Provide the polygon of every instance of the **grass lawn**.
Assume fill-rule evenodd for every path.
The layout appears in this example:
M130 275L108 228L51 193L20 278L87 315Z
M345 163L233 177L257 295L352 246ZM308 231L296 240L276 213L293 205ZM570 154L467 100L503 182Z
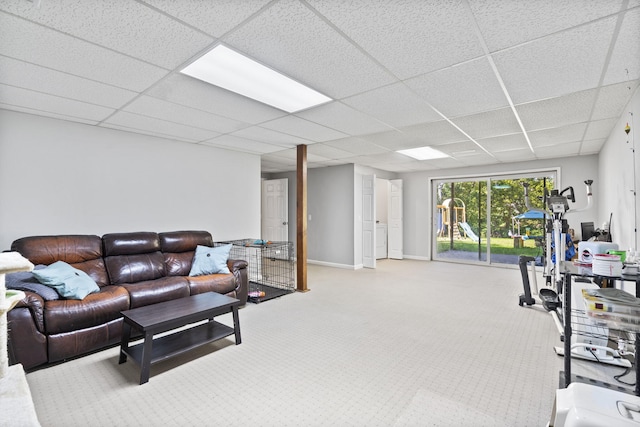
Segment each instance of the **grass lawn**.
M498 254L523 255L534 257L542 254L542 248L535 246L535 240L527 240L523 241L524 247L514 248L514 242L513 238L491 238L491 254ZM478 252L478 243L466 238L458 240L454 240L454 246L453 250L473 252ZM437 249L438 253L445 252L450 250L450 242L448 238L438 238L437 245ZM481 244L481 251L486 253L487 247L486 242L483 240Z

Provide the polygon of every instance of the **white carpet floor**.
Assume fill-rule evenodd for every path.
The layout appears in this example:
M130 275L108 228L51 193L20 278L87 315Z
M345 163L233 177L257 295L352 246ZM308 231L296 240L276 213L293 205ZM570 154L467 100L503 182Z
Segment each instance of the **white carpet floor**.
M231 338L201 348L180 357L152 366L150 382L138 386L139 368L132 360L118 366L118 347L27 374L39 420L43 426L473 426L544 426L549 419L563 361L552 349L561 343L551 316L540 307L522 308L517 303L522 286L519 270L435 262L383 260L376 270L347 270L309 265L309 293L296 293L255 305L249 304L239 312L243 343L236 347ZM231 316L225 315L217 319L231 325ZM577 363L573 373L580 373Z

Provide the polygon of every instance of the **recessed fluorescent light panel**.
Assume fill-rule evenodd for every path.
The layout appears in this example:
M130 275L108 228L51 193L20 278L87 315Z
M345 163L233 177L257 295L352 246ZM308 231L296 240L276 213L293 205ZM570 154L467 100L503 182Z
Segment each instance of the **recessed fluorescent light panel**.
M431 147L422 147L397 151L398 153L403 154L418 160L427 160L434 159L450 157L448 155Z
M322 104L331 101L332 99L265 66L223 45L219 45L182 70L181 73L234 92L291 113Z

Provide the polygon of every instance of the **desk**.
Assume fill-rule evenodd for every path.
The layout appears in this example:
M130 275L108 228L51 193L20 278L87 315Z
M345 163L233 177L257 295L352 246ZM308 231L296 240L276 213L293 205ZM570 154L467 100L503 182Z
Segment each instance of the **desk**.
M571 280L572 276L576 276L590 278L594 278L600 281L604 279L636 282L636 296L640 296L640 275L625 275L609 277L594 275L590 267L575 266L572 261L562 261L560 264L560 270L564 277L562 293L563 303L564 343L564 382L563 387L567 387L571 382L571 338L572 334L571 319ZM640 355L638 350L640 350L640 334L636 334L635 345L634 367L636 368L636 373L634 395L640 396L640 363Z

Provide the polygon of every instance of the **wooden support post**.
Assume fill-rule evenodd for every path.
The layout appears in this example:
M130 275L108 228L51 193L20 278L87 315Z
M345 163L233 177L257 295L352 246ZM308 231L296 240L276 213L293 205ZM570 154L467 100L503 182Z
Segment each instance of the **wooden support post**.
M296 183L297 219L296 247L297 259L297 275L296 290L302 292L308 292L307 283L307 145L297 145L297 179Z

